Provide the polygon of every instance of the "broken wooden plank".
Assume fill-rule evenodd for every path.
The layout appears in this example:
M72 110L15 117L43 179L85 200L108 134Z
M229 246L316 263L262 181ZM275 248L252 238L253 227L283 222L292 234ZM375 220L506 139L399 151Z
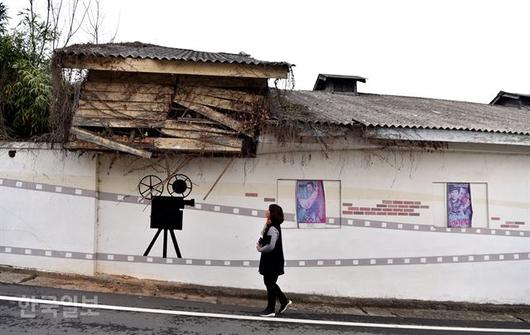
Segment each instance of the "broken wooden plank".
M140 139L136 138L133 143L129 142L126 137L113 135L109 139L116 142L131 146L132 144L136 148L151 150L153 149L153 145L154 139L150 137ZM68 149L94 150L114 150L107 148L103 147L90 142L83 141L75 138L75 136L71 136L68 142L64 144L64 147Z
M164 112L168 112L170 105L169 103L149 102L139 102L117 101L95 101L79 100L79 108L84 109L103 109L108 110L131 111L143 111Z
M104 119L121 119L132 120L155 121L161 121L165 120L167 116L167 112L143 111L124 111L118 110L96 109L79 109L75 112L75 116L87 119L91 118Z
M70 140L62 146L66 149L85 150L97 150L106 151L111 149L107 148L88 142L74 139L70 139Z
M167 122L187 123L197 125L204 125L219 126L219 124L218 123L208 119L204 118L184 117L180 117L176 120L168 119Z
M210 119L220 123L225 126L229 128L245 134L249 136L252 136L250 132L243 126L243 124L226 115L215 110L207 106L196 103L179 100L175 100L175 102Z
M254 106L248 105L235 101L206 96L207 95L193 95L178 93L174 96L176 100L196 103L207 106L231 110L232 111L246 113L253 113L257 110Z
M201 62L147 59L105 57L77 55L75 56L68 56L63 59L63 67L94 70L150 73L173 74L206 75L217 76L240 77L263 78L287 78L289 69L288 65L265 65L222 63L205 63Z
M126 83L98 82L93 82L89 80L84 83L82 89L83 91L100 92L108 92L139 93L162 94L168 94L170 95L174 93L175 87L173 86L168 86L153 84L144 84L132 82Z
M161 129L161 133L165 135L177 138L181 138L194 139L208 143L225 146L237 148L241 149L243 144L243 140L236 137L224 135L192 131L176 130Z
M147 102L154 103L152 102L164 103L169 104L172 99L172 94L162 93L154 93L132 92L114 92L104 91L100 92L96 91L82 90L81 95L81 99L87 101L117 101L140 102Z
M257 108L255 106L237 102L237 101L230 100L214 97L196 94L187 93L180 91L182 92L177 92L174 99L182 101L197 103L211 107L213 107L225 109L238 112L251 113L255 113Z
M160 128L164 126L164 121L146 121L139 119L129 120L131 119L110 119L86 118L74 116L72 123L72 125L76 126L93 127L116 128Z
M88 81L106 83L125 83L148 84L152 84L172 86L176 85L176 76L171 74L145 73L132 72L112 71L106 71L90 70L87 77Z
M235 77L203 76L185 75L178 75L177 78L178 85L192 86L207 87L234 88L245 89L251 89L259 91L266 90L268 86L267 79L265 78L247 78Z
M76 136L80 140L90 142L100 146L119 151L128 153L145 158L151 158L152 153L148 151L142 150L114 141L109 140L86 130L81 129L76 127L71 127L70 133Z
M215 97L229 100L238 101L238 102L256 105L262 105L264 101L264 96L262 95L236 90L202 86L198 87L179 85L176 90L177 93L183 92L188 93L195 95L202 95Z
M233 135L237 135L237 131L222 129L215 127L210 124L190 122L191 121L180 121L181 119L177 120L166 120L163 126L163 130L166 130L170 131L174 130L189 131L201 132L218 134Z
M171 150L185 151L192 152L215 152L236 153L240 153L242 148L240 146L239 148L231 147L209 143L194 139L172 138L154 138L154 146L156 149Z

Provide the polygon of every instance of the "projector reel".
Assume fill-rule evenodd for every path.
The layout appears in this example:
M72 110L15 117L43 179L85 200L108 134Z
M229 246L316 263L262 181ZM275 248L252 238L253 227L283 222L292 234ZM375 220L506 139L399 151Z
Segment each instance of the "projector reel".
M176 174L169 179L167 183L167 189L168 193L172 196L180 196L185 198L191 193L192 189L192 183L189 177L185 175L181 174Z
M138 185L138 189L140 194L143 199L150 200L155 196L159 196L163 193L164 187L163 183L161 179L155 175L147 175L141 179Z

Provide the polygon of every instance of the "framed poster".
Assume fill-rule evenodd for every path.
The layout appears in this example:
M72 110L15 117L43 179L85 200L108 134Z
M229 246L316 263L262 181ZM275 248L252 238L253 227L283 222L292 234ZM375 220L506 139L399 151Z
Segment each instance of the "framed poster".
M471 189L469 183L447 183L447 226L457 228L466 228L472 226L473 209L471 199Z
M326 199L325 195L324 184L322 180L296 180L296 216L297 224L326 224Z

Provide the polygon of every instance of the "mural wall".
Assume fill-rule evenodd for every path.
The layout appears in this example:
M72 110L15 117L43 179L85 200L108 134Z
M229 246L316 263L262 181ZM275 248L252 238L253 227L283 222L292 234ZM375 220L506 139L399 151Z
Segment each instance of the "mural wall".
M358 297L383 297L484 302L530 303L530 285L528 281L530 257L528 221L530 217L530 156L448 152L426 152L406 153L397 160L399 153L375 150L370 154L365 151L329 152L327 159L318 151L307 153L265 153L254 159L235 159L215 186L215 182L229 162L228 158L203 158L150 161L128 157L81 155L50 150L18 151L14 158L9 158L6 150L0 150L0 196L2 201L0 231L0 263L69 272L122 274L145 278L230 287L262 288L261 277L257 274L258 255L255 250L255 243L263 224L264 213L270 203L279 203L287 213L283 236L286 261L286 275L279 279L287 291ZM153 237L149 219L150 205L138 192L138 183L145 175L154 174L162 180L168 178L168 167L190 177L193 182L192 198L196 200L195 207L185 209L183 230L174 231L183 255L179 259L170 247L167 258L162 258L162 241L156 241L148 257L142 255Z
M97 211L96 157L87 155L82 156L57 150L18 150L12 159L6 150L0 150L0 264L86 274L93 274L96 268L94 263L96 248L95 232Z

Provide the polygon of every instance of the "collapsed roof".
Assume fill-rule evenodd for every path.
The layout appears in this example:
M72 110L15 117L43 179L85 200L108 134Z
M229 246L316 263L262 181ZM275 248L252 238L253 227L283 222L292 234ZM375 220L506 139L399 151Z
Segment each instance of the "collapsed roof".
M224 154L253 154L260 121L269 113L266 101L268 78L288 78L291 64L284 62L271 62L258 60L246 54L213 53L165 47L135 42L97 45L91 44L75 45L56 50L54 56L62 68L88 69L88 74L81 88L80 99L73 116L71 136L66 146L73 149L96 150L117 150L144 157L150 157L154 153L166 151L181 152L206 152Z
M290 63L262 61L245 54L215 53L172 48L134 42L97 45L89 44L69 46L55 51L55 56L63 68L76 68L88 70L88 75L81 89L80 99L73 117L69 148L87 150L117 150L144 157L164 151L245 155L254 155L261 126L265 120L285 121L317 125L330 125L349 128L356 127L363 129L365 137L391 140L490 143L526 145L530 146L530 114L527 109L449 100L357 93L356 82L366 82L365 77L319 74L314 91L301 91L269 89L267 82L269 78L287 78L291 68Z

